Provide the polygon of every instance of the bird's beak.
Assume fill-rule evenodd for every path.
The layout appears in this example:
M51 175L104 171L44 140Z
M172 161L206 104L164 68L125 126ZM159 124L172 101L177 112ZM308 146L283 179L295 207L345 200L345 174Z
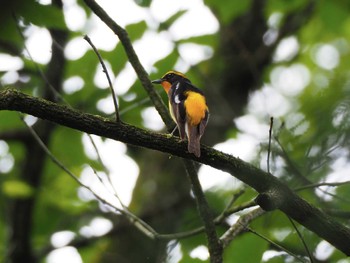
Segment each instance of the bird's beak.
M159 79L151 81L153 84L161 84L163 81L163 79Z

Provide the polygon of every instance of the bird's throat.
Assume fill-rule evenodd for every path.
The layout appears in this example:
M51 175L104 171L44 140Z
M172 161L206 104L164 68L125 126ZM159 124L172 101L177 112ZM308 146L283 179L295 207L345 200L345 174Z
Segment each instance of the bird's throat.
M172 86L170 82L166 81L163 81L161 84L163 87L166 93L168 93L171 87Z

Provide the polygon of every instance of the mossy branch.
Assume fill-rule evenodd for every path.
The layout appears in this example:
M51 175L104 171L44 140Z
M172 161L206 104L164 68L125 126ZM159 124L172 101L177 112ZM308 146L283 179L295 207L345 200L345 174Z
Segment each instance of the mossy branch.
M201 157L199 158L187 152L187 146L186 142L181 142L178 137L147 131L122 122L117 123L111 120L94 115L86 113L39 98L33 97L12 89L6 89L0 92L0 110L9 110L16 111L28 114L80 131L120 141L132 145L159 151L180 157L193 160L227 172L253 188L259 193L258 204L266 210L279 209L293 219L318 235L350 257L350 229L344 226L309 203L300 197L286 185L272 175L261 170L239 159L204 145L201 146Z

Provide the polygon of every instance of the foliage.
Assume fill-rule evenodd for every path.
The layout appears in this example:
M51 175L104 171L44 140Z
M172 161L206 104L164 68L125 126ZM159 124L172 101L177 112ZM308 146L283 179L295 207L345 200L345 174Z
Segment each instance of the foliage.
M294 189L321 182L338 182L347 180L349 152L347 145L349 140L350 83L349 79L350 47L350 4L346 1L288 1L264 0L264 10L257 10L263 14L266 32L256 36L262 43L248 43L256 46L254 51L240 43L235 51L245 64L229 65L222 55L227 32L240 35L247 25L246 16L254 23L252 8L257 1L218 1L206 0L205 4L215 14L220 26L218 32L171 40L172 49L148 68L151 80L157 78L165 72L184 63L190 78L207 93L212 114L205 143L211 145L228 140L237 141L240 135L249 135L250 129L239 125L233 126L231 120L250 117L249 125L268 129L253 132L253 140L258 141L257 146L248 159L265 169L267 152L269 116L274 116L270 171ZM65 230L75 232L76 238L72 243L78 250L84 262L133 262L116 256L135 254L135 248L144 244L153 244L139 251L140 258L150 257L154 262L164 257L163 252L172 253L167 242L159 244L140 234L119 215L112 215L106 207L85 192L69 177L46 157L42 159L43 168L39 176L25 170L27 162L33 158L39 160L31 138L18 113L0 111L0 201L2 213L0 220L0 242L5 245L12 241L10 234L17 215L12 213L17 201L32 200L31 232L26 233L40 262L45 262L48 253L54 250L50 242L53 233ZM161 233L173 233L192 230L203 225L198 217L181 164L174 158L128 146L121 155L130 158L136 162L140 171L130 205L135 213ZM9 1L0 12L0 38L0 53L21 58L24 66L16 70L17 77L12 81L8 71L1 72L1 89L10 86L39 97L46 97L49 74L55 74L56 68L49 70L54 57L46 64L39 64L23 53L25 49L25 39L30 38L30 30L34 25L49 30L52 37L54 31L62 31L68 34L67 44L83 37L88 32L89 20L78 30L70 30L65 23L65 15L58 4L44 5L36 1ZM224 262L280 262L296 260L273 244L278 244L300 257L308 256L299 237L286 216L278 211L272 211L254 220L249 226L267 239L263 239L250 232L240 233L224 251ZM95 79L101 68L95 53L83 42L87 50L79 58L69 59L67 55L60 66L64 69L58 86L65 86L70 78L78 77L84 82L79 89L74 82L71 90L55 87L62 96L58 100L82 111L109 117L113 111L99 106L103 100L112 105L107 81L98 88ZM102 173L103 168L80 132L57 126L41 129L42 122L34 119L38 134L48 136L46 143L52 152L67 168L82 177L89 165ZM145 113L152 105L135 74L131 72L122 91L116 87L122 121L149 129ZM301 196L347 226L349 215L349 183L335 187L313 187L297 191ZM230 97L223 87L224 72L229 72L233 67L238 75L252 77L254 69L258 72L257 83L243 82L231 83L230 89L240 86L249 91L249 102L243 106L244 115L238 116L232 113ZM129 24L125 28L134 45L149 33L162 34L171 32L171 27L189 12L180 9L163 21L153 21L156 26L142 20ZM123 79L123 72L130 72L128 59L121 43L117 42L112 50L100 50L100 54L109 66L114 77ZM214 215L219 216L238 190L229 183L206 191L207 198ZM181 262L205 262L201 259L191 257L191 251L207 242L203 233L176 241L182 254ZM191 65L183 60L182 44L195 44L197 48L208 47L212 52L210 58ZM103 217L113 222L113 230L98 237L82 233L95 217ZM297 226L310 250L318 260L322 260L318 247L323 240L301 226ZM248 188L234 203L232 207L237 207L256 198L256 193ZM235 219L250 212L241 210L223 222L217 230L221 235ZM297 47L283 55L277 51L287 39L297 41ZM330 247L326 260L336 262L344 258L342 253ZM148 13L153 1L135 1L143 11ZM91 12L81 0L76 4L90 20ZM263 43L262 38L275 33L275 38L269 44ZM251 104L255 101L267 105L277 103L275 108ZM9 254L6 247L0 247L0 256ZM258 66L258 56L267 58ZM240 28L235 25L235 21L243 21ZM215 109L222 107L229 110L220 112ZM159 92L166 104L166 94ZM280 97L282 102L270 101ZM243 32L242 35L258 33L254 32ZM45 134L52 127L52 134ZM67 49L64 42L62 49Z

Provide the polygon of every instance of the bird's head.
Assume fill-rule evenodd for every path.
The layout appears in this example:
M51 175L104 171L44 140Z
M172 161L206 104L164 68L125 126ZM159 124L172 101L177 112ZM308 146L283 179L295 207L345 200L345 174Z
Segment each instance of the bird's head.
M188 78L182 73L175 71L168 71L162 78L155 80L152 81L152 83L157 84L161 84L165 90L167 92L168 92L173 84L178 81L184 80L188 82L190 82Z

